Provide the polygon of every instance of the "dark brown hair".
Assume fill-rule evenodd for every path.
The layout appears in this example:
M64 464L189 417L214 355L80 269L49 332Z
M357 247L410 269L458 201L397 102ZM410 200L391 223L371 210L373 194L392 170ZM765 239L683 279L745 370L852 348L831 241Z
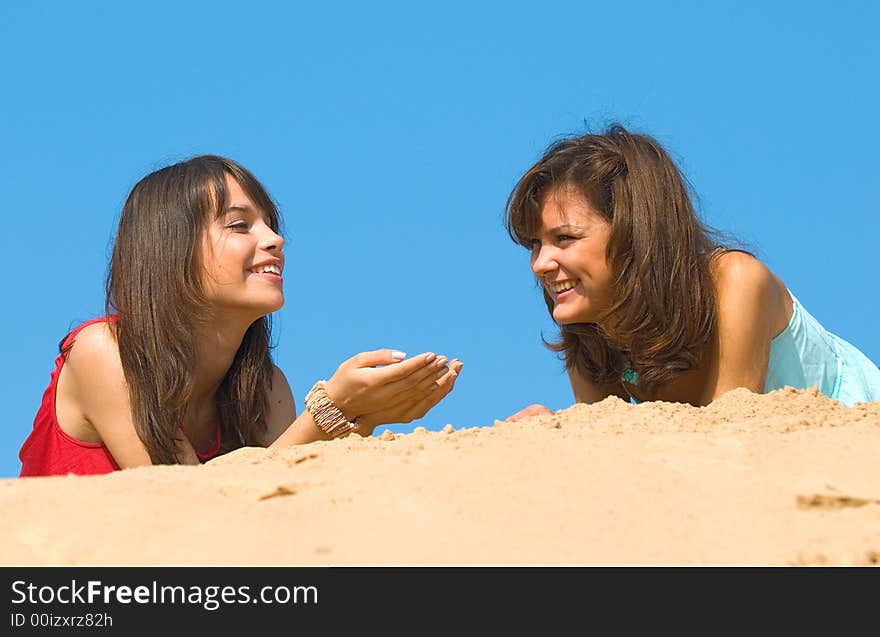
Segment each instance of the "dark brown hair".
M158 170L141 179L130 192L121 213L106 284L106 314L119 316L115 332L124 373L129 389L132 414L137 433L155 463L170 464L178 463L175 438L179 438L193 387L196 356L194 333L197 325L211 320L211 311L205 299L201 283L202 258L200 244L209 224L227 207L226 175L230 175L265 215L272 230L279 232L278 210L266 190L250 172L230 159L206 154ZM273 366L270 355L271 331L269 316L256 320L249 328L217 393L217 407L220 414L224 452L244 445L257 445L265 428Z
M601 323L561 325L560 341L546 345L562 354L568 369L574 368L597 385L618 385L627 362L639 376L639 387L650 393L682 373L695 368L714 333L716 322L715 294L709 266L711 257L723 246L713 238L719 234L701 222L694 210L687 181L662 147L648 135L631 133L617 123L602 133L570 137L551 144L541 159L523 175L506 201L506 227L513 240L529 248L541 225L541 211L547 196L563 188L572 188L612 225L606 255L614 280L611 304ZM545 290L544 297L551 315L555 304Z

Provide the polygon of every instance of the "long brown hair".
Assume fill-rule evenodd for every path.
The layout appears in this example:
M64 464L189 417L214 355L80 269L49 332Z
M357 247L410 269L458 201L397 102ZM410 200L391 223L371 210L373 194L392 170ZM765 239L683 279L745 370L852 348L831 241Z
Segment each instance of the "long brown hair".
M631 133L619 124L613 124L603 133L570 137L553 143L516 184L506 204L506 227L512 239L528 248L540 227L542 208L547 196L561 188L572 188L612 225L605 257L614 276L612 302L602 322L561 325L559 342L544 342L563 356L568 369L574 368L597 385L618 385L627 363L639 375L639 387L650 393L680 374L695 368L716 327L715 291L710 271L710 259L723 246L714 237L722 236L699 220L692 203L689 184L664 149L650 136ZM551 315L555 304L545 289L544 298Z
M178 463L176 443L192 392L196 362L194 331L199 322L211 320L211 313L201 286L202 253L199 246L208 226L227 205L226 175L233 177L256 206L266 214L272 230L279 232L279 211L265 189L251 173L231 159L206 154L158 170L141 179L130 192L121 213L106 284L106 315L118 315L115 332L129 393L134 425L154 463L173 464ZM225 451L245 445L257 445L265 429L273 367L270 355L271 323L268 315L255 321L248 329L216 396Z

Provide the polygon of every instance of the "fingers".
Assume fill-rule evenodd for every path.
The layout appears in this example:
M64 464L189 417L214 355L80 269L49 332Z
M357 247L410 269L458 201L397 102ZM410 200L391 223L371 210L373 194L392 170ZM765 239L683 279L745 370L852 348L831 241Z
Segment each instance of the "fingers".
M427 395L445 386L449 381L450 377L456 377L463 365L458 359L448 362L445 357L440 356L426 368L413 374L407 379L403 379L391 385L395 390L388 400L388 405L393 408L410 405L419 401ZM453 369L455 373L451 375Z
M414 406L406 413L404 422L410 422L422 418L435 406L452 391L458 376L458 372L451 368L441 379L436 382L436 389L434 390Z
M425 394L433 390L436 386L438 381L449 373L450 368L447 364L449 362L444 355L438 358L425 370L413 375L416 382L412 388L404 388L400 393L416 393Z
M449 366L449 371L436 381L437 387L441 389L448 386L447 393L451 390L460 373L463 368L463 363L458 359L453 359Z
M406 353L398 350L388 349L379 349L371 351L362 352L349 359L355 367L375 367L381 365L389 365L405 360Z
M374 371L378 382L386 384L394 397L404 392L410 391L421 386L431 390L430 384L442 377L446 370L447 358L443 356L437 356L430 352L410 360L383 368Z
M379 367L369 367L374 363L398 359L404 353L386 349L359 353L344 362L326 383L326 390L341 411L350 419L362 415L396 408L399 404L408 407L432 390L432 384L441 379L448 370L446 357L438 357L430 352ZM423 388L420 392L413 389L421 384Z
M509 422L515 422L519 420L533 416L542 415L551 415L554 413L543 405L537 404L533 404L519 411L506 419Z
M457 359L453 359L447 368L441 369L432 382L421 384L418 388L431 393L441 392L441 397L450 391L462 368L463 364Z
M416 403L406 414L407 422L424 417L427 413L452 391L459 374L464 364L454 358L450 366L449 370L442 375L441 378L434 382L432 390L427 396Z
M373 376L378 384L388 384L404 380L410 381L410 386L417 381L410 378L415 372L422 371L429 371L429 366L437 360L437 356L433 352L428 352L402 361L391 364L373 371Z
M443 368L436 373L441 377L434 381L432 376L426 380L429 388L424 396L414 391L402 392L395 396L396 400L388 402L381 410L358 417L358 421L363 423L371 429L381 424L408 423L422 417L452 391L458 376L463 366L460 360L454 359L447 368Z

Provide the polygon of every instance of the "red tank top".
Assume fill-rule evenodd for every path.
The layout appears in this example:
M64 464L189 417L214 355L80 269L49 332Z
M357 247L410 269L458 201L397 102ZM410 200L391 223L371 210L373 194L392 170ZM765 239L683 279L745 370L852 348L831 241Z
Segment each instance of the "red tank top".
M108 320L102 317L82 323L66 337L62 346L62 353L55 359L55 369L51 372L49 385L44 392L40 406L34 420L33 430L22 446L19 455L22 465L20 477L62 475L74 474L78 475L105 474L120 468L104 444L81 441L64 432L58 424L55 408L56 389L59 376L67 355L67 351L77 334L88 325ZM216 456L221 444L221 430L218 423L214 440L209 450L203 453L196 453L202 463ZM111 315L110 320L116 322L116 317Z

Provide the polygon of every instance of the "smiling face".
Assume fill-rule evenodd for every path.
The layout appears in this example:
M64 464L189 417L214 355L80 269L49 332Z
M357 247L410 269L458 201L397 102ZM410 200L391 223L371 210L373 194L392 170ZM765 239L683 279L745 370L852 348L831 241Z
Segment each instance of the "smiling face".
M234 179L226 175L226 204L224 210L209 222L202 244L202 257L203 267L202 280L205 297L217 309L247 314L249 318L255 319L282 308L284 300L282 271L284 267L283 238L274 231L265 212L258 208Z
M611 304L613 275L606 260L606 251L612 225L587 202L585 198L569 187L551 190L545 197L541 211L541 223L537 237L532 238L530 263L533 271L554 303L552 314L555 321L560 324L583 323L596 323Z

